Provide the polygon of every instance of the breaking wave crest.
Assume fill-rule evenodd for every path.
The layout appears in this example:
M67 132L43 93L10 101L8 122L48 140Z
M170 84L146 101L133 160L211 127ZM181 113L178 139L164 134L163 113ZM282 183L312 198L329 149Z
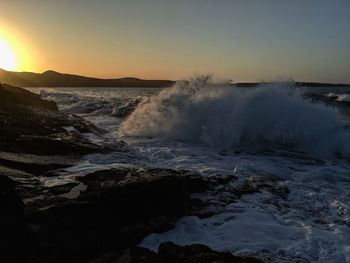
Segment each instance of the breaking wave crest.
M225 83L215 83L210 76L199 76L188 82L179 82L171 88L162 90L159 94L143 101L122 125L121 129L123 136L142 137L157 137L174 140L180 140L195 143L201 143L212 147L227 148L251 147L256 148L273 148L280 147L323 154L335 154L345 157L350 157L350 147L345 143L350 141L350 133L341 128L338 122L338 115L337 111L322 105L312 103L302 98L299 91L290 83L284 83L264 85L253 88L237 88Z

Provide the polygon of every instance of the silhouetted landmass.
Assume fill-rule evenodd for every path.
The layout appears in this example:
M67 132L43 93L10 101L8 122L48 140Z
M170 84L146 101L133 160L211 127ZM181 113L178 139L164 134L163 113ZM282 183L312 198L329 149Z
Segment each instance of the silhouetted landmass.
M345 84L329 83L311 82L294 82L295 85L299 87L350 87L350 84ZM275 84L278 82L242 82L238 83L232 84L233 86L242 87L255 87L262 84Z
M0 81L11 85L25 87L167 87L172 85L176 82L169 80L145 80L131 77L114 79L102 79L82 76L70 74L64 74L50 70L43 73L19 72L5 71L7 70L0 69Z
M114 79L104 79L82 76L71 74L65 74L50 70L43 73L21 72L5 71L7 70L0 69L0 81L11 85L25 87L170 87L176 82L172 80L146 80L137 78L129 77ZM312 87L350 87L350 84L319 83L317 82L295 82L295 86ZM263 83L263 84L274 83L272 82L241 82L232 84L233 86L242 87L254 87Z

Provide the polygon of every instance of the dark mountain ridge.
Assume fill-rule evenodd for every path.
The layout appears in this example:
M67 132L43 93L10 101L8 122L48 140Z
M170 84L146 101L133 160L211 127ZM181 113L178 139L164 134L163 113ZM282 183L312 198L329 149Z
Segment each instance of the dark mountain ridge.
M16 72L0 69L0 81L7 84L23 87L170 87L176 82L172 80L146 80L132 77L128 77L112 79L105 79L83 76L72 74L67 74L61 73L51 70L46 71L42 73L22 72ZM350 87L350 84L309 82L295 82L295 86L314 87ZM233 83L232 86L243 87L254 87L260 84L265 84L272 83L274 82L239 82L237 83Z
M89 77L82 76L71 74L65 74L50 70L46 71L42 73L22 72L18 72L8 71L0 69L0 81L11 85L25 87L167 87L172 85L176 82L168 80L147 80L136 78L128 77L124 78L112 79L104 79Z
M299 87L350 87L350 84L336 83L330 83L312 82L303 82L295 81L294 84ZM232 84L232 86L241 87L255 87L262 84L275 84L279 82L238 82L240 83L236 83Z

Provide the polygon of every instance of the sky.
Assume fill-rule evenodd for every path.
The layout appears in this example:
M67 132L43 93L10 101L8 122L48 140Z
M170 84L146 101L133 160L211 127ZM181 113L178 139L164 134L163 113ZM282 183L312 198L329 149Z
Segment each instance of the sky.
M61 72L108 78L131 76L152 79L184 79L194 74L211 73L218 77L235 81L252 81L286 79L293 79L303 81L350 83L350 0L169 0L0 0L0 33L18 42L22 53L22 61L26 60L18 70L41 72L50 69Z

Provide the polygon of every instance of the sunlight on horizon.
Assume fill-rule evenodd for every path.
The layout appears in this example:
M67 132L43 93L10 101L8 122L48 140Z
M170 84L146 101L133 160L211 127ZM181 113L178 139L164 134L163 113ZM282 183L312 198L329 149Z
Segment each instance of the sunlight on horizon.
M0 38L0 67L1 69L10 70L16 70L18 66L17 59L15 53L15 52L12 47L8 44L6 40L2 38Z
M16 35L11 31L6 30L6 31L2 28L0 28L0 68L6 70L13 71L17 71L32 70L34 67L34 65L30 55L29 54L30 50L28 44L24 42L21 38Z

